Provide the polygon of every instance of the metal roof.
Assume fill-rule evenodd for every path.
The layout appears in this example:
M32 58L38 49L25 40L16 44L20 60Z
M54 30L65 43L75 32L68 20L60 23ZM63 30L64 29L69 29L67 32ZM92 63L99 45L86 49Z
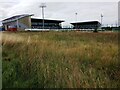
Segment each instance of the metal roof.
M13 16L9 18L2 20L2 23L6 23L18 20L19 19L29 16L33 16L33 14L29 15L30 14L21 14L23 15L19 15Z
M52 21L55 22L53 21L58 22L64 22L64 20L60 20L50 19L45 19L43 20L46 21ZM34 17L32 17L31 20L37 20L42 21L43 19Z
M70 23L74 25L75 24L94 24L99 23L100 25L100 22L98 21L88 21L84 22L78 22Z

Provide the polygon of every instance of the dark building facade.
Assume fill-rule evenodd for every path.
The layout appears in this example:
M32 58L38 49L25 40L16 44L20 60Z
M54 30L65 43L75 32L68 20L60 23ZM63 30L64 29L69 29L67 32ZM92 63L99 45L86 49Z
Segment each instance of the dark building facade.
M54 20L44 19L44 29L61 29L62 27L61 26L61 22L65 22L61 20ZM43 29L43 19L33 18L31 18L31 28L34 29Z
M97 29L102 25L97 21L89 21L87 22L82 22L70 23L74 26L73 29Z

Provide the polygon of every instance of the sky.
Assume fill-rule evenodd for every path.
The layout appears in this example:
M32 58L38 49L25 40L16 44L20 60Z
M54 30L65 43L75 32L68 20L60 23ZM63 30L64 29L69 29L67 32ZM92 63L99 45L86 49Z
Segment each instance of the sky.
M96 20L100 22L101 22L101 15L102 13L103 17L102 23L105 25L116 25L118 22L118 1L120 0L84 0L84 3L83 0L57 0L59 1L51 0L44 0L44 2L43 1L43 0L9 0L0 0L0 21L7 18L15 15L24 14L34 14L34 17L42 18L41 8L39 7L41 4L41 3L45 3L46 7L44 10L45 14L45 18L48 19L55 19L62 20L66 21L61 24L64 26L68 25L69 27L70 23L78 21L77 22ZM77 14L77 15L75 14L76 12Z

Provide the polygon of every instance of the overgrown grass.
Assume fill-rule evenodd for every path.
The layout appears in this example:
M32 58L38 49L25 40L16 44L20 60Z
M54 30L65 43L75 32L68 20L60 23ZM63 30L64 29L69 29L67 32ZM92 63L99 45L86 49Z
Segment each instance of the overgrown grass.
M91 33L83 32L85 33L79 32L15 32L17 33L11 32L3 32L2 39L2 65L3 70L2 72L3 88L99 88L112 88L119 87L120 89L120 61L118 58L118 34L116 33Z

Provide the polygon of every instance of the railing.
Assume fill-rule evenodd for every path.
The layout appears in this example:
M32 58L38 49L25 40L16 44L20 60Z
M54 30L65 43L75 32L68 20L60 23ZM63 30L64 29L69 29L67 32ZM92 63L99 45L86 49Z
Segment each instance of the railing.
M90 32L95 30L93 29L25 29L25 31L77 31ZM98 29L98 31L104 31L106 30Z

